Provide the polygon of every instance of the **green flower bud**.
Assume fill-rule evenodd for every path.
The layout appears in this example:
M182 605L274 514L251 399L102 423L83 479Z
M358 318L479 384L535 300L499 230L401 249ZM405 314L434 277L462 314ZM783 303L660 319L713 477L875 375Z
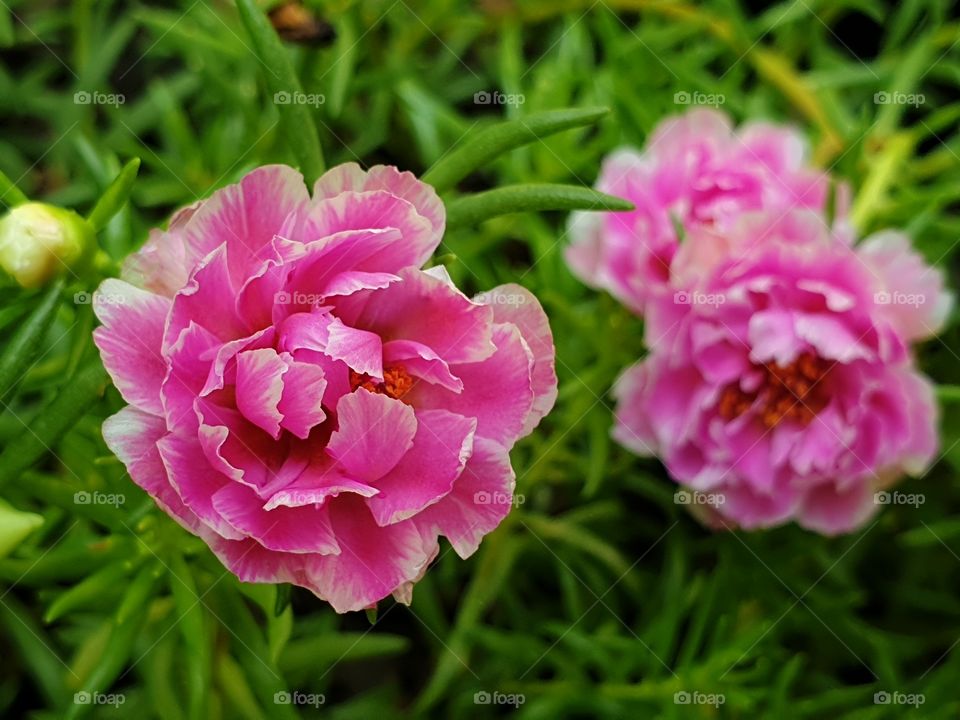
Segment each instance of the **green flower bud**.
M30 202L13 208L0 221L0 266L10 274L21 286L31 288L44 285L66 269L80 266L89 258L95 247L93 230L87 222L73 211L41 203Z
M28 535L43 524L42 516L32 513L17 510L3 501L0 501L0 558L5 557L24 541Z

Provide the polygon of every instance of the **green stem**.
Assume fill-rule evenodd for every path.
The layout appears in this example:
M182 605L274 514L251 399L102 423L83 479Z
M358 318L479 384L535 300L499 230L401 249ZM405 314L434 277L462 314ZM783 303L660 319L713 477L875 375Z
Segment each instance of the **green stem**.
M495 216L519 212L553 210L567 211L571 210L624 211L633 209L633 205L625 200L584 187L554 184L524 184L503 187L459 198L448 203L447 210L447 229L473 225Z

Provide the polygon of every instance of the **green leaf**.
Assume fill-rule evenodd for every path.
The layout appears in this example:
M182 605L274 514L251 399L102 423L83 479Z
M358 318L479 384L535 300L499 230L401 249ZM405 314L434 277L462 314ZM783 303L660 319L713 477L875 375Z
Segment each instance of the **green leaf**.
M4 400L9 391L17 384L31 364L36 362L39 346L47 332L56 314L64 284L62 280L57 280L43 294L39 303L26 320L22 322L14 334L0 358L0 401Z
M0 201L10 208L30 202L27 196L0 170Z
M108 565L60 595L50 606L43 618L44 622L49 623L53 622L74 609L91 605L101 601L105 592L112 589L125 578L129 567L124 563L118 563Z
M291 61L279 38L264 14L253 0L235 0L241 19L249 35L261 65L268 89L277 104L280 118L280 131L286 138L292 152L297 158L309 186L324 172L324 161L315 123L306 104L277 102L277 97L285 97L289 100L292 95L301 92L301 86Z
M8 593L0 604L0 615L5 635L11 640L18 657L9 661L29 672L40 692L52 706L58 704L66 695L63 679L64 670L62 662L52 649L56 645L46 634L43 628L37 626L27 608L21 605L15 593Z
M140 158L134 158L125 165L117 176L107 188L89 215L87 219L95 233L104 227L109 221L125 204L131 191L140 166Z
M30 467L54 446L58 439L81 417L89 410L92 402L102 395L107 383L107 376L98 358L79 371L67 381L55 398L43 409L36 420L8 445L0 456L0 486L19 476L22 472Z
M116 680L130 658L135 643L146 620L151 598L162 567L157 562L142 569L128 587L115 618L107 620L101 631L109 634L104 646L96 657L96 661L82 683L81 693L105 693ZM85 710L89 710L90 705L75 703L67 709L66 718L74 718ZM76 673L84 678L85 672Z
M276 595L274 609L274 615L278 616L285 611L290 604L292 586L288 583L276 584L275 589Z
M15 41L15 33L12 17L12 11L5 3L0 10L0 47L12 47Z
M633 209L633 205L625 200L583 187L558 184L524 184L502 187L456 199L447 204L447 229L477 224L492 217L519 212L555 210L591 210L624 211Z
M207 717L209 701L208 696L212 671L211 654L211 646L206 628L205 607L197 590L194 578L189 567L180 554L174 554L170 563L169 583L175 603L179 627L186 649L188 712L188 717L195 719Z
M439 190L448 189L482 165L508 151L563 130L592 125L609 112L607 108L594 107L543 112L527 117L498 124L477 133L463 144L440 159L421 179Z

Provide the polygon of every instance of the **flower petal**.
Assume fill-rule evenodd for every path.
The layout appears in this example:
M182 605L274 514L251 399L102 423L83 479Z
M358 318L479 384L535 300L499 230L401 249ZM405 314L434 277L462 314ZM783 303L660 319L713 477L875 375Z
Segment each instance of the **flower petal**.
M167 368L161 353L164 326L171 302L166 298L137 288L123 281L108 278L101 285L94 298L94 311L103 325L93 332L94 341L100 351L104 365L124 399L130 404L155 415L163 415L160 390Z
M332 434L327 445L327 451L345 470L350 477L368 483L373 483L391 470L410 448L417 433L417 422L413 408L388 396L361 390L342 396L337 406L338 429Z
M367 503L378 525L389 525L411 517L449 493L472 451L476 420L442 410L422 410L417 412L416 434L409 450L396 465L375 483L380 493L368 499Z

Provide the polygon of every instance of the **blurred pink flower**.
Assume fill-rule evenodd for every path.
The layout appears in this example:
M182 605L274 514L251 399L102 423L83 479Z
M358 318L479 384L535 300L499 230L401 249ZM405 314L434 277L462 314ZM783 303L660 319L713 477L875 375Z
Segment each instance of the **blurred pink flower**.
M604 161L596 188L626 199L636 205L633 211L600 213L582 212L572 214L569 231L573 241L565 255L574 274L593 287L606 290L634 311L642 312L650 298L669 290L671 266L679 244L677 225L685 234L704 226L724 230L745 211L803 209L825 210L829 192L829 176L807 165L807 146L802 136L791 128L756 122L747 124L735 131L724 112L699 108L661 122L654 130L643 152L627 148L615 152ZM845 191L839 188L837 214L841 221L845 214Z
M811 211L749 213L725 222L723 229L706 225L692 228L673 261L671 291L650 300L645 319L650 356L624 373L614 390L618 401L615 437L634 452L659 455L674 479L691 491L682 501L700 498L704 514L719 523L757 529L793 520L806 527L830 535L859 527L876 508L874 494L907 474L921 474L933 460L938 446L936 407L931 384L913 365L908 342L932 336L941 326L952 304L939 271L926 265L900 234L882 233L856 246L829 233L821 216Z
M316 184L311 199L298 172L284 166L263 167L173 217L167 231L154 230L144 248L127 260L122 280L106 280L98 291L96 342L108 370L128 405L104 424L104 436L136 482L185 527L201 537L241 581L289 582L308 588L340 612L367 608L391 593L404 603L438 551L438 535L446 536L458 554L467 558L510 511L515 480L507 452L551 410L556 394L553 340L547 320L536 298L518 285L501 286L471 301L456 288L442 268L419 270L441 241L446 213L434 190L411 175L381 165L366 172L351 163L330 170Z

